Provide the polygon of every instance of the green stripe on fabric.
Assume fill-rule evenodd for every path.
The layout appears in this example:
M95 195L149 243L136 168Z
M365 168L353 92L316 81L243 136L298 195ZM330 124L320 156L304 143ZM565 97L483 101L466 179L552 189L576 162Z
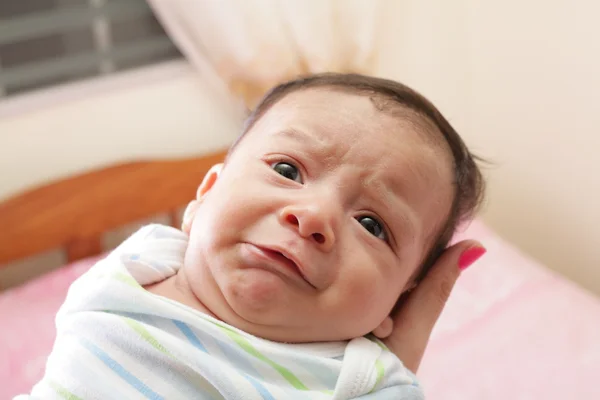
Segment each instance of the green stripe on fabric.
M271 366L278 372L296 389L307 391L309 390L291 371L271 360L254 348L250 342L239 334L223 326L217 325L245 351L255 357Z
M180 361L172 354L155 338L138 322L128 317L120 317L147 342L156 349L176 361ZM202 387L202 390L213 399L219 399L223 397L207 379L200 375L195 382Z
M57 394L64 399L69 400L82 400L82 399L71 393L66 389L57 383L53 381L49 381L49 386L53 389L54 389Z
M377 338L373 336L371 337L365 337L376 344L382 349L389 352L390 351L386 345L380 340Z
M123 317L126 323L134 330L147 342L156 349L169 356L174 358L163 345L158 342L140 323L129 318Z
M124 283L132 287L137 288L141 288L141 287L137 281L132 277L123 273L119 272L116 273L112 275L112 277L119 281Z
M385 370L382 362L378 359L375 363L375 367L377 371L377 376L376 381L373 387L370 392L370 393L374 392L377 387L382 380L385 375Z

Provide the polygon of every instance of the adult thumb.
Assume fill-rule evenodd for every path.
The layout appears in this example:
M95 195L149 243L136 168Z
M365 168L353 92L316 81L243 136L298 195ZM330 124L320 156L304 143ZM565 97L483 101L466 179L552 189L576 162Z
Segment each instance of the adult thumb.
M408 369L416 372L423 356L432 331L461 272L485 253L485 249L479 242L467 240L455 244L447 249L440 257L426 276L406 298L394 316L394 328L392 334L385 340L385 344L400 358Z

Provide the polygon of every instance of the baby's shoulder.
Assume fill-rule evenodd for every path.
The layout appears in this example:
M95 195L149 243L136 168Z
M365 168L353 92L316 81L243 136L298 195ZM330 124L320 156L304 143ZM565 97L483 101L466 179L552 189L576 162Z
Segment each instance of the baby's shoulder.
M188 236L180 230L166 225L158 224L154 223L143 226L133 233L111 252L111 255L116 255L138 253L142 252L147 249L150 242L161 241L170 241L183 242L187 243Z

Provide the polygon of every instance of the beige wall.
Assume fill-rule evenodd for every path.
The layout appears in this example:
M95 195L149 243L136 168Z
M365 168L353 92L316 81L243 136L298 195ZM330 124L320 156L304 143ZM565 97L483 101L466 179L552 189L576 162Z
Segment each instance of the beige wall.
M488 171L490 194L484 218L496 231L545 264L600 294L600 130L600 25L597 21L600 11L600 3L592 1L543 0L489 2L469 1L444 2L440 1L409 1L403 15L398 11L399 27L387 34L387 49L380 72L404 81L422 91L440 106L476 152L494 162L495 166Z

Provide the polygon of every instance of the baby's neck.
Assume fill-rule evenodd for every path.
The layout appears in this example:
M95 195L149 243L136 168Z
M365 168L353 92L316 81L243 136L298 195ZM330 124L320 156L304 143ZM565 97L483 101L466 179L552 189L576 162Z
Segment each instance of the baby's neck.
M183 304L210 316L218 319L193 293L187 283L187 279L182 268L175 274L162 281L145 286L144 289L156 295L158 295Z

